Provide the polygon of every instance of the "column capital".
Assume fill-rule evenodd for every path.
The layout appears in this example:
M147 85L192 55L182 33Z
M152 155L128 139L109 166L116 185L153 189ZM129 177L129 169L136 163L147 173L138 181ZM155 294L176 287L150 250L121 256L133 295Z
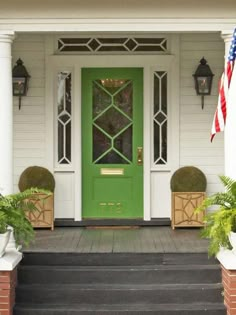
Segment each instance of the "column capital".
M234 30L224 30L226 31L222 31L221 34L222 39L226 42L224 43L231 41L233 36Z
M1 31L0 29L0 42L12 43L14 39L15 35L15 32L13 31Z

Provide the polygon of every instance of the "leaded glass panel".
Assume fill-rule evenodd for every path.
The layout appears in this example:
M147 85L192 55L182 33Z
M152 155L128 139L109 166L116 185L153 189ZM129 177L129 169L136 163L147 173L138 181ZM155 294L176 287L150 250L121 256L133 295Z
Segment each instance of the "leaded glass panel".
M104 37L73 37L69 38L65 37L58 39L58 44L57 46L58 52L68 52L87 53L104 53L108 52L127 53L138 53L142 52L151 53L160 53L167 52L167 38L161 37L139 37L135 36L119 37L111 37L108 36Z
M107 78L94 81L93 84L93 162L96 164L128 164L132 162L132 138L133 122L132 118L133 108L133 91L132 82L129 80Z
M160 165L167 164L168 160L167 161L168 156L167 151L167 133L168 123L167 100L167 72L161 71L156 71L154 74L154 89L153 120L153 141L154 151L153 149L154 154L153 158L156 165Z
M71 149L72 145L71 140L72 142L71 135L71 116L72 112L71 95L71 72L58 72L57 99L57 162L60 164L71 164Z

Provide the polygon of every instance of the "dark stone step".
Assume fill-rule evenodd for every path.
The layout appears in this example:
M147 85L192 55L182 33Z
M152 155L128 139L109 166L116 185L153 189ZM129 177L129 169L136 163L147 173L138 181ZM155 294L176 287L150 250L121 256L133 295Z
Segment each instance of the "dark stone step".
M83 305L79 304L73 305L42 305L42 304L30 306L30 305L19 304L15 307L14 311L14 315L91 315L141 315L145 314L150 315L226 315L226 311L224 306L220 303L189 304L138 304L134 304L124 305Z
M170 218L158 218L156 219L152 219L148 221L147 221L140 219L85 219L80 221L76 221L72 219L55 219L54 224L55 227L78 227L99 226L170 226L171 224Z
M24 253L24 257L21 263L23 265L52 265L83 266L127 266L156 265L186 265L190 264L195 265L200 265L219 264L217 260L213 258L208 259L207 253L163 253L93 253L50 253L28 252Z
M221 295L222 289L222 284L193 284L157 285L99 285L29 285L19 285L16 290L16 302L19 303L44 304L77 304L81 303L90 304L133 304L137 302L141 304L170 303L178 304L193 303L217 303L224 302Z
M187 283L185 284L202 283L221 283L221 271L220 266L216 265L165 265L129 266L87 266L89 267L81 266L35 266L22 265L18 270L18 279L19 283L24 284L77 284L75 283L84 284L100 283L109 284L117 283L122 284L174 284Z

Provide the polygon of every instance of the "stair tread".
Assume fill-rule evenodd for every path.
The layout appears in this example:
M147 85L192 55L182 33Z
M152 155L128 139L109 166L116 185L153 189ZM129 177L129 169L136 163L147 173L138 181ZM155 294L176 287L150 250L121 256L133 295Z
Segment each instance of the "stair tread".
M30 289L32 290L37 289L50 290L65 291L65 289L76 290L82 289L83 290L141 290L159 290L157 289L166 290L174 290L183 289L187 290L196 289L216 289L222 287L222 283L201 283L203 284L195 283L191 284L187 283L179 284L174 283L170 284L122 284L118 283L110 284L105 283L83 284L63 284L63 286L59 286L58 283L54 284L46 284L48 285L42 284L34 283L32 284L18 284L17 290L22 289Z
M64 266L65 265L82 265L86 266L90 265L103 266L111 265L115 266L126 265L138 266L143 265L151 265L155 264L162 265L183 265L190 264L203 265L210 265L214 264L219 265L219 262L213 258L209 259L206 253L81 253L59 252L55 253L42 251L43 252L29 252L24 252L24 258L21 263L21 265L53 265L55 264Z
M15 307L15 309L20 309L35 310L39 309L42 310L46 309L61 310L65 309L66 310L84 310L93 311L95 310L100 311L104 310L109 311L109 310L114 311L130 310L137 311L147 310L147 306L149 310L167 310L165 309L172 310L204 310L209 309L207 310L218 309L225 309L223 303L208 303L174 304L147 304L132 304L108 304L110 305L104 304L99 305L83 304L72 304L74 305L66 304L35 304L31 305L18 303Z
M185 270L183 271L192 270L220 270L220 265L214 265L216 264L212 265L155 265L133 266L93 266L70 266L52 265L54 266L46 265L20 265L19 267L19 271L22 270L55 270L86 271L93 271L91 270L100 271L105 271L109 270L114 271L122 271L126 270L133 271L160 270Z

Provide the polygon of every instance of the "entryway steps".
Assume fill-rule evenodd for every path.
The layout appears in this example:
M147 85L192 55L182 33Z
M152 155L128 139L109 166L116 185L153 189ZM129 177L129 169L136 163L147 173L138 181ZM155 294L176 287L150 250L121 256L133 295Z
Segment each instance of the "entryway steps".
M159 284L196 284L221 283L220 268L218 265L164 265L134 266L95 266L97 267L89 266L88 267L82 266L78 267L74 266L47 266L23 266L20 267L18 279L21 284L63 284L63 285L68 284L115 284L113 283L126 284L150 285Z
M134 315L140 315L144 314L151 315L204 315L202 314L219 315L226 314L225 309L222 303L207 303L199 305L194 304L155 304L141 305L138 303L133 304L123 305L122 304L114 305L92 305L76 304L72 306L70 305L51 305L41 304L32 306L26 305L17 306L17 315L65 315L106 315L127 315L125 314Z
M226 313L223 303L220 267L216 260L209 260L206 253L202 254L125 254L81 254L69 253L63 254L41 253L30 253L25 255L18 271L18 285L16 291L16 304L13 315L68 315L99 314L130 315L134 314L183 315L191 314L198 315L225 315Z

